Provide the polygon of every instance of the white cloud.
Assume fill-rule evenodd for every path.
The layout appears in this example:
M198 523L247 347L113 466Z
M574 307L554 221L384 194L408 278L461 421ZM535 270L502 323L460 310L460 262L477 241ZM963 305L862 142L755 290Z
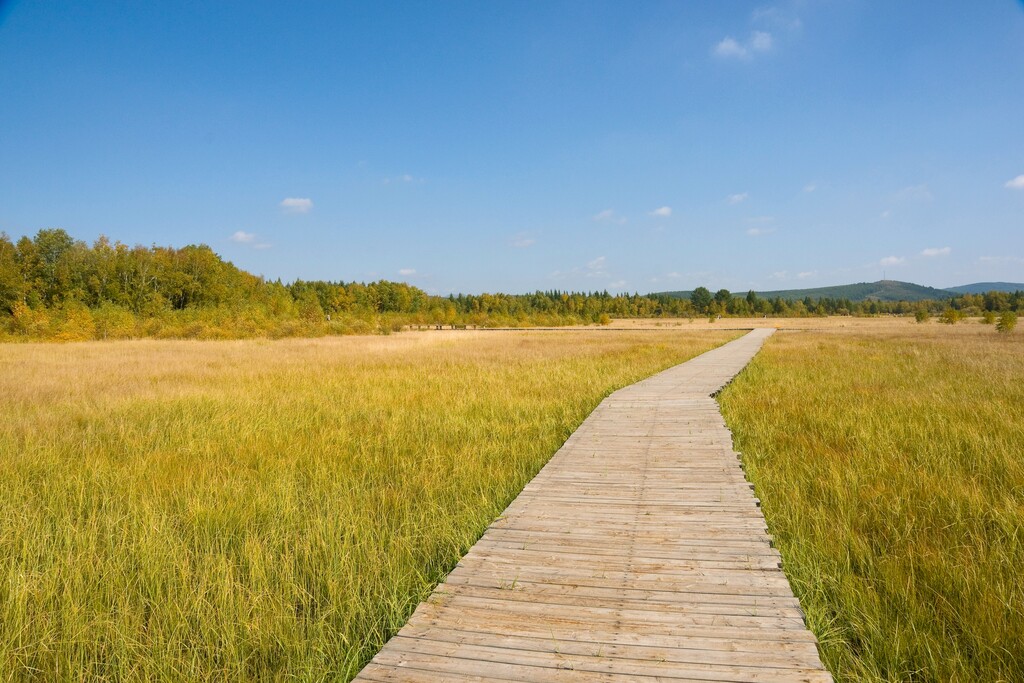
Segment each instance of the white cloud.
M809 193L813 192L817 189L817 185L814 183L809 183L804 186L803 191L807 193Z
M403 268L398 271L399 275L407 277L410 276L415 275L417 271L411 268Z
M753 50L760 51L766 51L771 49L773 41L770 33L759 31L755 31L752 35L750 45Z
M926 183L917 185L909 186L899 190L896 194L897 199L908 201L930 201L933 197Z
M586 277L588 278L609 276L606 268L607 260L605 256L600 256L591 260L583 267L578 266L574 267L567 271L557 270L550 275L554 279L564 279L570 277Z
M755 237L770 234L775 232L775 228L771 227L752 227L747 230L746 233L749 236Z
M627 283L625 280L619 280L609 283L609 288L615 290L621 289L625 287Z
M1024 263L1024 258L1013 256L982 256L977 259L984 263Z
M791 31L799 31L802 27L802 21L789 11L781 9L777 7L756 8L751 14L750 18L752 23L768 24Z
M928 257L945 256L951 254L951 248L947 246L948 247L936 248L934 247L930 248L926 248L921 252L921 256Z
M621 225L627 222L625 217L619 216L614 210L609 208L601 211L592 217L594 221L601 222L613 222Z
M905 257L889 256L883 258L878 262L882 266L892 266L904 264L906 260Z
M812 278L817 275L817 271L804 271L798 273L796 277L801 280Z
M663 206L650 212L650 215L656 217L668 217L672 215L672 211L671 207L667 206Z
M670 279L678 279L682 277L682 276L683 275L678 272L674 271L666 274L665 278L666 277Z
M1009 181L1005 183L1004 187L1012 189L1024 189L1024 175L1018 175L1018 176Z
M788 279L788 271L782 270L784 271L776 271L772 273L769 277L770 279L783 280Z
M424 180L407 173L393 177L387 177L383 179L383 184L400 183L422 183Z
M516 248L528 248L536 243L536 239L524 233L520 233L511 238L510 245Z
M250 248L255 249L262 250L271 248L271 244L263 242L257 242L257 236L258 235L240 230L234 233L227 239L238 244L248 245Z
M743 202L747 200L750 195L746 192L733 194L728 196L727 201L731 204L738 204Z
M770 33L763 31L753 31L747 42L742 44L731 36L726 37L716 44L712 53L723 59L748 59L753 53L770 51L773 45L773 38Z
M714 50L714 54L723 58L745 58L748 54L748 50L739 44L736 40L731 37L726 37L715 46Z
M281 201L279 205L281 208L290 213L307 213L313 208L313 201L309 198L297 198L289 197Z

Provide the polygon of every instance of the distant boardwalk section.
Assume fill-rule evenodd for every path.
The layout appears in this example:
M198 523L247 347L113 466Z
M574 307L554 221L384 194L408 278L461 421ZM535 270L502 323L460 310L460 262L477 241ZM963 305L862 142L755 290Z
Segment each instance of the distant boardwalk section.
M733 452L730 434L711 395L730 381L754 356L772 330L755 330L742 338L615 393L602 402L411 618L356 678L360 681L641 681L645 680L758 681L831 681L773 548L759 506Z

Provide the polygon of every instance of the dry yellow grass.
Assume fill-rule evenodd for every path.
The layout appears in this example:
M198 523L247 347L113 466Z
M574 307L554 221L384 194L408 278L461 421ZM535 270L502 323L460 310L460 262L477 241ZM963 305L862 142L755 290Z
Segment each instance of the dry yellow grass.
M453 333L276 341L188 342L149 341L56 345L24 344L0 347L0 678L14 680L346 680L367 660L605 394L723 342L737 332L664 332Z
M858 327L776 334L722 396L723 408L784 558L786 570L822 646L824 660L839 680L1024 681L1024 335L998 335L991 325L964 323L953 326L934 324Z

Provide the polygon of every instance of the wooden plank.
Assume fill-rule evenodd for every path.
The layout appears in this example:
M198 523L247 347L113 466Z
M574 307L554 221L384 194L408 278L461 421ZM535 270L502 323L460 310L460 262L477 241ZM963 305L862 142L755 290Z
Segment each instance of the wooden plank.
M452 670L480 675L499 675L529 683L590 680L595 681L618 681L648 678L670 681L753 681L769 683L789 683L793 681L832 681L827 673L814 670L785 670L765 668L754 670L726 665L669 663L651 660L643 661L570 655L451 643L404 637L400 634L393 639L394 647L382 650L376 661L385 664L429 669L444 673Z
M752 489L743 472L713 395L750 360L770 331L755 331L740 339L613 394L603 401L513 502L357 678L363 681L655 681L831 681L788 583Z
M766 648L753 652L730 649L724 642L707 639L664 639L662 643L650 638L651 644L640 642L627 643L587 641L570 638L539 637L534 635L507 634L488 630L486 626L476 626L472 631L428 626L411 626L402 632L402 636L483 645L489 644L512 649L524 649L539 652L547 651L588 656L654 660L672 662L729 664L741 667L766 667L784 669L801 669L814 667L818 652L814 647L798 649L791 647L780 651Z

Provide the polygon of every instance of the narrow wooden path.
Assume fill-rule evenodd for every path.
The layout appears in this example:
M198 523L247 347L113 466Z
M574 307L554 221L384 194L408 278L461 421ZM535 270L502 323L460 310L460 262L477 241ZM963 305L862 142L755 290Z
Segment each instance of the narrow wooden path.
M757 502L732 449L731 436L711 395L730 381L752 358L773 330L756 330L739 339L615 393L602 402L400 630L355 679L361 681L831 681L783 572Z

